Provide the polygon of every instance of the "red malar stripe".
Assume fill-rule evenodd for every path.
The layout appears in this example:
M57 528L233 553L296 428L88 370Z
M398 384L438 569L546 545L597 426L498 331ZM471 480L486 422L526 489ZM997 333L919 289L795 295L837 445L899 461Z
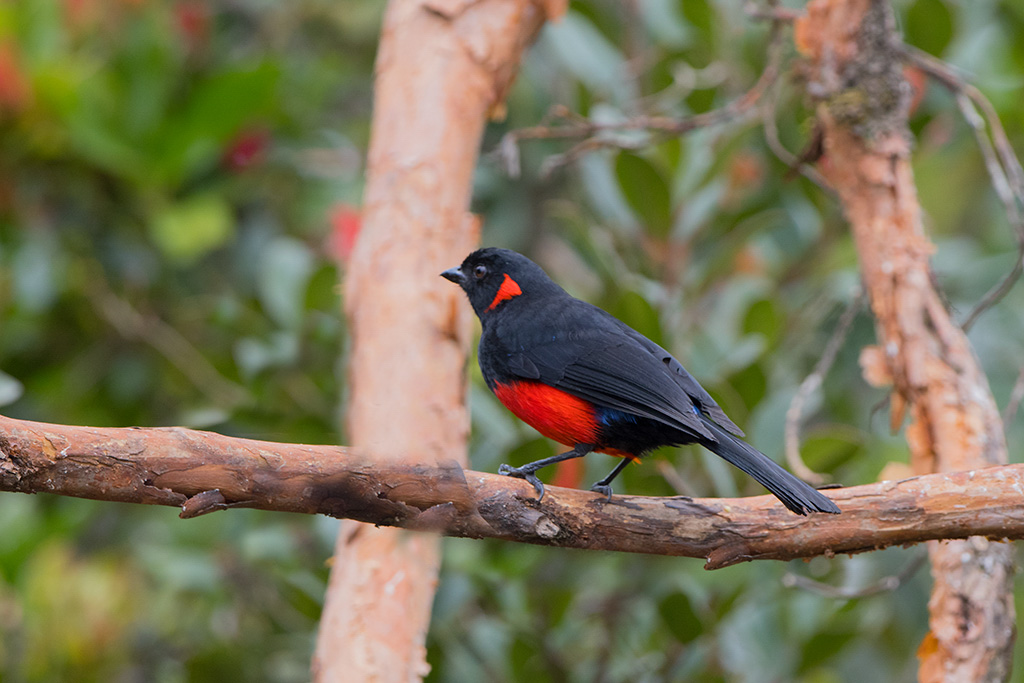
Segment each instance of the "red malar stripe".
M500 303L522 294L522 291L519 285L506 273L503 281L495 297L487 309L489 311L493 309Z

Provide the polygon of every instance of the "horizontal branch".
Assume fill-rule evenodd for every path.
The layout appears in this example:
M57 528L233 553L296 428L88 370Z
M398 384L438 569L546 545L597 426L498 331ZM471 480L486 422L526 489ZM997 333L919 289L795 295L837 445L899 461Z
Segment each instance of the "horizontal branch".
M840 515L794 516L770 496L735 499L660 498L616 495L610 503L596 493L549 486L544 501L538 504L529 483L501 476L465 470L456 464L412 465L367 459L344 447L285 444L250 440L179 428L94 428L45 424L0 417L0 491L41 492L101 500L179 506L185 518L231 506L325 515L458 537L491 538L562 547L706 558L709 570L755 559L783 560L864 551L931 540L985 536L995 540L1024 538L1024 464L994 467L967 472L936 474L827 491L844 512Z

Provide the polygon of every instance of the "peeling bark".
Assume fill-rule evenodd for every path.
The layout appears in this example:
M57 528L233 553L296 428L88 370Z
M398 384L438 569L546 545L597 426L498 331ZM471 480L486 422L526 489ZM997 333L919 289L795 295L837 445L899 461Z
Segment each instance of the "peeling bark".
M545 20L565 10L562 2L519 0L391 0L385 16L377 60L374 110L361 235L352 257L346 284L346 308L352 331L347 422L352 445L378 455L416 453L428 460L465 458L467 429L464 368L470 328L468 308L456 305L459 292L440 279L439 272L460 262L477 242L478 221L467 213L479 144L487 117L501 111L505 94L517 72L521 56ZM410 536L388 529L355 529L346 524L339 537L313 666L316 681L413 681L427 674L425 641L439 564L438 541L428 536Z
M880 341L880 349L861 355L868 380L892 382L893 426L899 427L907 409L911 417L906 433L915 473L952 472L1008 462L1002 423L986 379L963 331L954 323L934 287L929 258L934 249L923 229L910 162L910 138L906 120L908 91L903 80L899 46L889 5L881 0L814 0L796 27L796 44L810 60L809 93L818 101L817 116L824 135L824 154L819 167L839 195L854 235ZM1012 600L1013 548L979 539L929 545L934 585L929 605L931 630L920 649L920 681L1003 681L1009 676L1014 636L1014 608Z
M419 465L396 458L370 458L351 448L270 443L178 428L133 429L73 427L0 418L0 491L41 492L122 502L180 506L182 518L237 507L328 515L378 525L466 538L488 538L558 547L704 558L709 570L758 559L784 560L858 552L937 539L975 537L965 542L981 551L994 544L988 540L1024 538L1024 464L993 467L967 472L943 473L827 491L843 511L841 515L795 516L770 495L739 499L657 498L615 495L611 502L592 492L548 486L543 502L537 503L532 486L522 480L466 470L453 461ZM375 553L390 552L389 539L367 525L347 524L342 542L371 567L383 566ZM956 627L984 643L991 637L972 617L973 603L964 605ZM390 598L409 599L407 567L399 567L384 584ZM421 549L436 542L431 533L401 534L402 549ZM372 606L362 594L353 596L368 611ZM377 636L388 635L375 624L367 624ZM364 585L369 595L375 595L374 585Z

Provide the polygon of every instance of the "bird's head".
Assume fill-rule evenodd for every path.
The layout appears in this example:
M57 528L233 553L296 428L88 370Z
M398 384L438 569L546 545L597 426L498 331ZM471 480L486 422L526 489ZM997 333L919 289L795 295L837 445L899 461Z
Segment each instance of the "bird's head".
M562 292L561 288L552 281L537 264L522 255L510 250L494 248L484 248L473 252L458 266L445 271L440 275L460 286L466 293L475 312L482 320L490 314L499 311L512 300L524 301L547 292Z

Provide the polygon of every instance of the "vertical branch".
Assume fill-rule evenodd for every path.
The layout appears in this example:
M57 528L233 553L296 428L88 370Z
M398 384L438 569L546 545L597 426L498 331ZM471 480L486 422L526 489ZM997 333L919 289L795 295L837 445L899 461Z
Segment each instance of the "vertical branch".
M898 425L907 406L911 417L907 437L915 473L964 470L1008 462L1000 417L985 377L962 329L953 322L933 284L929 258L934 248L924 232L910 162L910 139L907 123L907 89L902 79L899 42L894 31L891 9L885 0L813 0L796 26L795 42L812 63L808 91L817 101L817 116L825 137L821 169L838 193L851 226L878 331L880 350L864 356L870 376L892 379L894 423ZM929 545L934 585L930 604L930 631L919 649L921 681L1002 681L1009 675L1014 635L1014 608L1012 600L1012 547L977 538Z
M438 277L441 271L461 261L477 241L478 223L468 212L472 174L486 117L500 108L524 50L559 3L521 0L391 0L386 13L378 55L375 100L364 207L364 225L347 273L346 310L353 331L348 381L351 391L347 418L351 445L382 458L400 457L403 453L434 454L439 460L465 453L468 421L464 405L464 369L470 326L467 307L459 305L458 290ZM413 681L426 675L425 642L439 563L439 542L436 537L345 522L337 543L313 667L316 681Z

